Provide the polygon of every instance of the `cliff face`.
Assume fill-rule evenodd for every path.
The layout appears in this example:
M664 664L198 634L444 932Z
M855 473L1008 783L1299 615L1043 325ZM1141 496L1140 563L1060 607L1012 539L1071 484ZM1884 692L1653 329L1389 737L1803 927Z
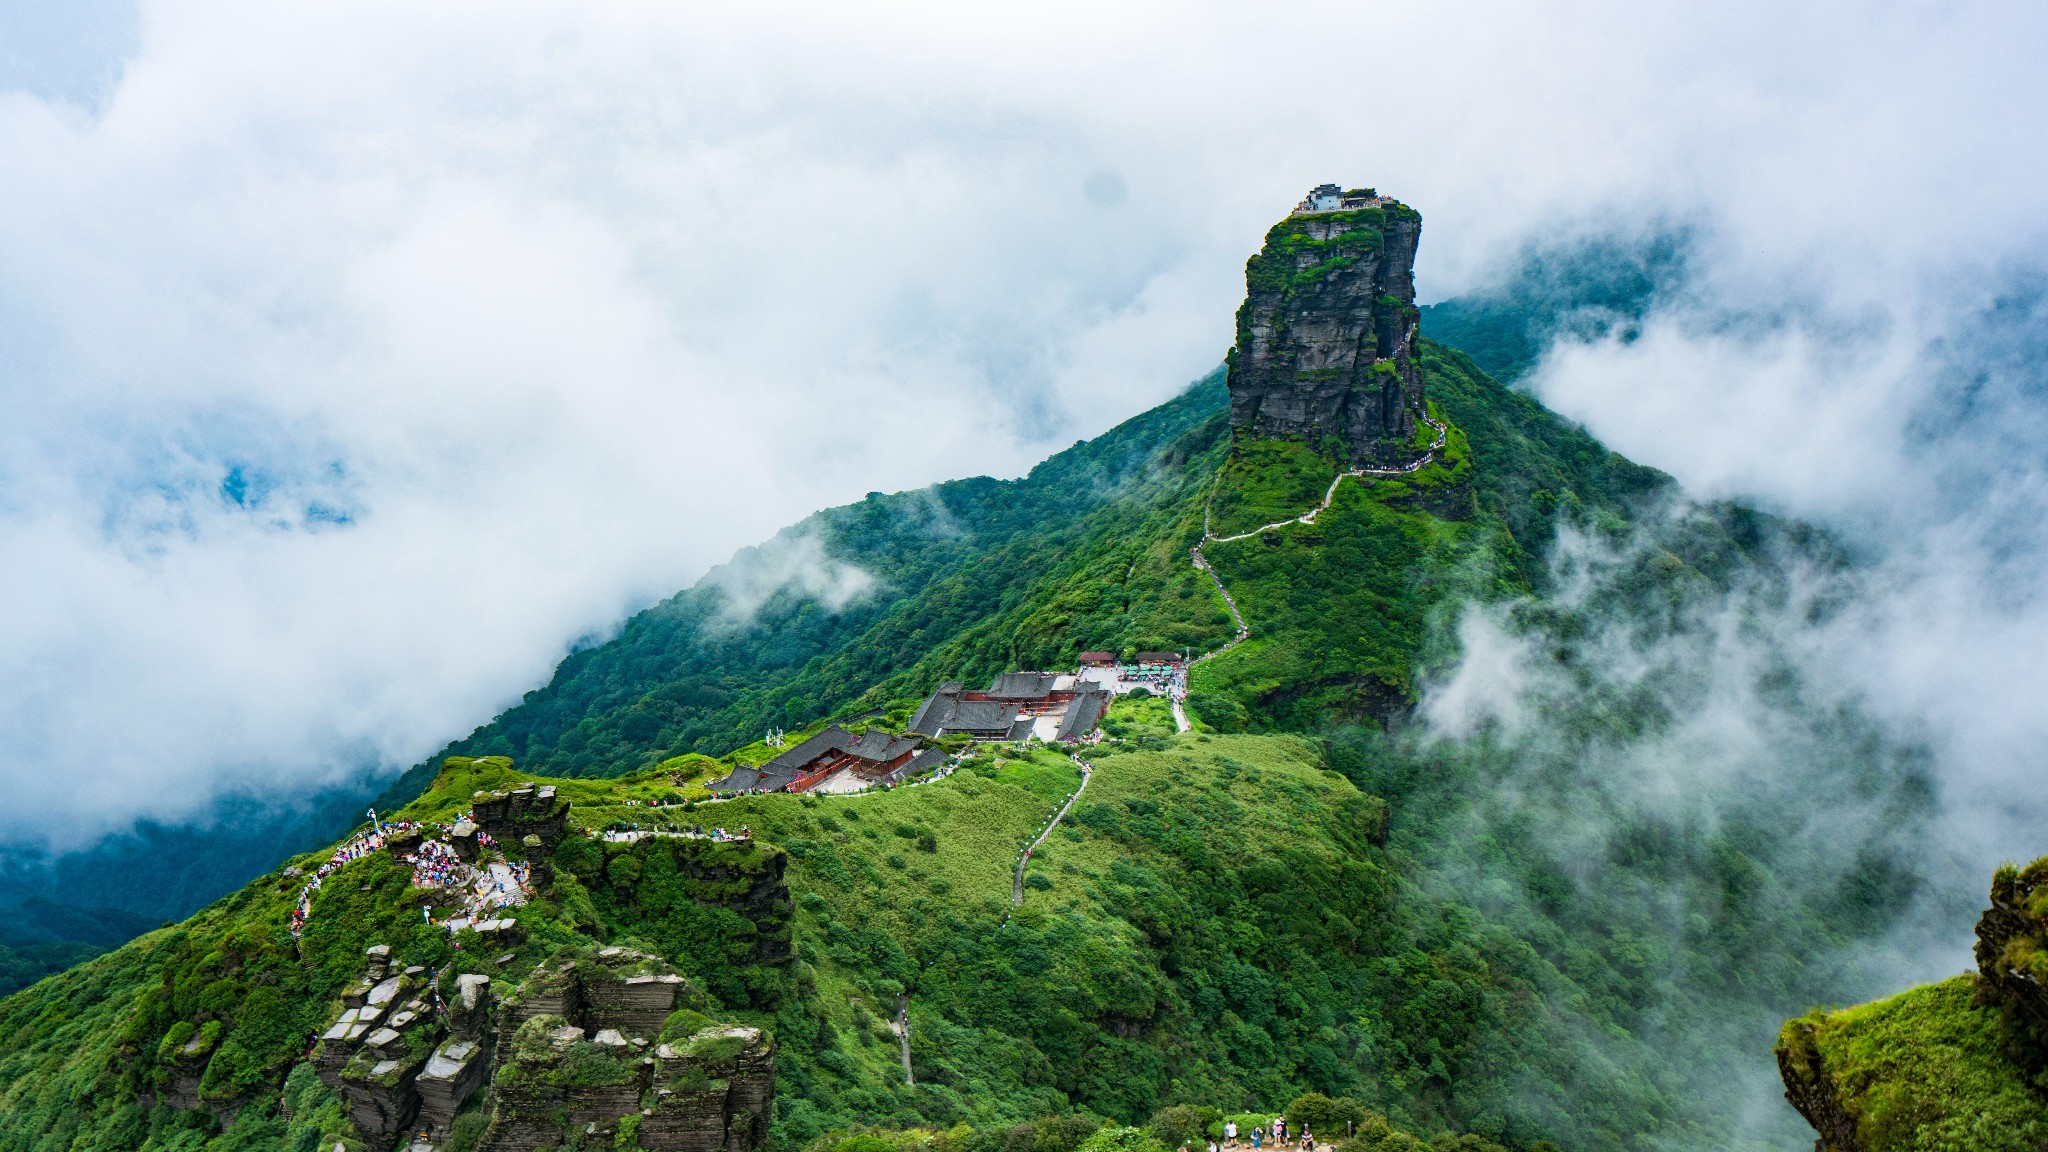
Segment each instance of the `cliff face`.
M1423 397L1422 375L1413 355L1419 314L1414 306L1413 266L1421 225L1419 214L1393 200L1373 197L1368 206L1348 211L1299 212L1269 230L1262 251L1247 264L1247 299L1238 314L1236 345L1230 354L1228 378L1232 425L1241 437L1298 437L1320 448L1333 439L1353 463L1395 463L1407 459Z
M489 1106L490 1122L478 1145L485 1152L524 1152L562 1146L580 1131L606 1145L669 1152L750 1152L764 1137L774 1089L773 1042L758 1028L714 1025L687 1006L701 996L656 955L613 946L578 957L559 956L535 970L504 1004Z
M2020 869L2005 866L1995 874L1990 894L1990 905L1977 923L1974 956L1978 966L1976 1001L2002 1010L2010 1024L2009 1048L2031 1074L2048 1067L2048 949L2048 857Z
M2048 883L2048 857L2020 869L2001 868L1992 883L1990 906L1977 924L1977 971L1847 1010L1811 1013L1784 1025L1775 1051L1788 1100L1817 1131L1817 1152L2005 1152L2034 1152L2048 1145L2048 1099L2040 1073L2048 1027L2048 997L2040 981L2048 972Z

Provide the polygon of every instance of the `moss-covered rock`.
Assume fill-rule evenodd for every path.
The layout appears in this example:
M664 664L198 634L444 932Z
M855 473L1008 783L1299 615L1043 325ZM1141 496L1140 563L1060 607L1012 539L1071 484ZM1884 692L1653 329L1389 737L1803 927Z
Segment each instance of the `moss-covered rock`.
M1975 977L1964 975L1849 1010L1812 1013L1784 1025L1776 1052L1790 1102L1815 1126L1824 1152L2031 1152L2048 1142L2048 1106L2017 1064L2006 1057L1999 1009L1974 1002Z

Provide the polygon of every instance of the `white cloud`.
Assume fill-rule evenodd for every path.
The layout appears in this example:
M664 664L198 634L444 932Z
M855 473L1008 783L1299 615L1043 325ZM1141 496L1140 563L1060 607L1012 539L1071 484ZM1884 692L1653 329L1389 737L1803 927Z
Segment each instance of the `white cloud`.
M1790 413L1815 417L1828 452L1781 468L1774 500L1862 517L1901 444L1871 396L1913 395L1895 350L1932 331L1928 284L2032 249L2040 233L2042 149L2037 59L2042 19L2031 11L1740 5L1658 14L1630 5L1324 8L1296 14L1218 6L697 5L149 3L116 87L90 100L105 60L76 64L80 85L1 71L0 263L0 778L14 832L89 834L140 813L181 816L218 788L308 781L411 762L539 681L568 645L819 506L972 472L1019 473L1043 453L1157 402L1215 363L1229 340L1245 256L1305 186L1328 178L1377 184L1422 208L1425 296L1473 284L1516 240L1541 230L1667 212L1715 221L1709 288L1724 299L1794 281L1829 310L1902 340L1822 365L1798 330L1759 348L1658 329L1638 347L1567 354L1546 376L1558 399L1649 460L1729 491L1758 469L1754 435Z

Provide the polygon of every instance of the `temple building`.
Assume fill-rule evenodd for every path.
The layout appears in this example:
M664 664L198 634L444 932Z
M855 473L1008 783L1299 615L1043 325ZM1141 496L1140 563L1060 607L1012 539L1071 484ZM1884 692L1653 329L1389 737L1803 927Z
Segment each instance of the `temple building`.
M1048 742L1075 742L1092 731L1105 713L1111 696L1099 686L1070 673L1020 672L998 675L987 691L966 691L960 682L946 682L920 707L907 731L933 737L948 733L969 735L976 739L1020 741L1033 738Z
M835 724L757 767L740 767L709 786L714 792L745 791L837 792L858 790L875 785L900 783L937 767L944 761L944 753L914 736L897 736L875 729L858 736Z

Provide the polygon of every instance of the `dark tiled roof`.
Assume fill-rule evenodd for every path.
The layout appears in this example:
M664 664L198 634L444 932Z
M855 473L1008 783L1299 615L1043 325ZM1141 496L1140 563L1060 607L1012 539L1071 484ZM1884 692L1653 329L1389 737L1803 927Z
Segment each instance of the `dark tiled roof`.
M879 730L870 730L857 738L839 725L833 725L792 748L786 750L757 768L739 768L709 787L721 791L756 789L776 790L786 787L822 756L845 752L876 763L886 763L917 747L920 742L913 737L898 736Z
M1114 664L1116 660L1115 653L1097 651L1080 653L1078 659L1081 665L1099 665Z
M794 747L783 752L762 766L763 774L785 775L792 779L801 772L802 768L826 753L848 750L856 739L839 725L832 725Z
M1035 725L1035 718L1026 716L1018 716L1009 728L1005 738L1014 741L1021 741L1029 738Z
M761 774L757 769L742 766L736 768L725 777L711 783L708 787L714 791L734 791L750 789L756 786Z
M1056 739L1063 741L1077 739L1091 731L1100 720L1108 705L1108 694L1099 692L1085 692L1078 695L1069 705L1063 717Z
M945 752L937 748L927 748L915 756L903 766L884 777L885 782L896 783L915 778L940 766L945 761Z
M1142 664L1167 663L1177 663L1181 660L1179 653L1146 651L1136 653L1135 658L1136 662Z
M880 763L887 763L918 747L919 742L915 737L898 736L879 730L870 730L846 750L862 759Z
M1016 704L993 700L962 700L958 696L941 694L928 699L912 723L910 730L928 736L944 731L990 736L1006 733L1015 717L1018 709Z
M1048 673L1017 672L998 675L987 694L998 699L1018 700L1023 699L1041 699L1051 692L1057 677Z
M948 684L924 702L920 707L908 726L908 731L930 735L936 734L939 726L939 718L947 714L950 707L949 700L956 705L957 687ZM954 692L947 692L946 687L954 687Z

